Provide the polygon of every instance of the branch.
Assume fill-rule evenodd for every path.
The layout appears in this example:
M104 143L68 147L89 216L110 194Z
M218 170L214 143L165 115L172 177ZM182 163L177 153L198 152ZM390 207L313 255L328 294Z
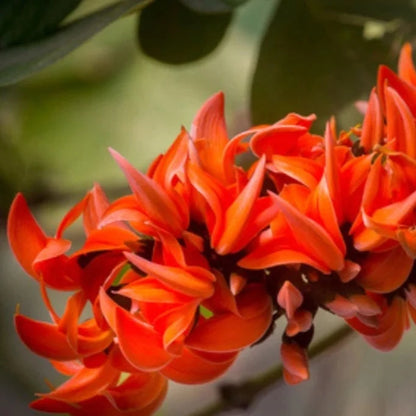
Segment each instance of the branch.
M220 397L218 401L195 413L189 416L213 416L222 411L239 408L246 409L252 404L259 394L276 383L282 380L283 372L283 366L279 365L271 369L260 375L237 384L223 384L219 386L220 393ZM344 325L339 328L313 346L309 350L309 357L312 358L340 343L349 335L353 333L350 327Z

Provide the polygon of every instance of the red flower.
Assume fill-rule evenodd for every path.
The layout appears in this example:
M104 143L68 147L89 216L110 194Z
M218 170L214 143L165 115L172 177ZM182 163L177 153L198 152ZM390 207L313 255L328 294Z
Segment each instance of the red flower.
M308 379L307 349L313 337L313 320L318 308L337 314L377 349L388 350L396 346L409 324L409 317L416 321L416 277L414 263L416 256L416 74L409 45L404 46L399 63L399 74L381 66L376 87L370 94L362 125L337 134L334 118L329 121L323 137L309 132L315 115L305 117L292 113L273 125L256 126L229 139L223 114L224 102L221 92L208 99L196 116L189 133L183 128L169 150L155 159L146 174L140 173L119 153L109 150L125 175L132 192L110 203L98 185L67 213L54 236L47 236L34 219L20 193L11 206L8 225L10 246L25 271L37 280L52 323L36 321L17 312L14 322L21 339L31 350L51 360L56 369L71 378L32 403L34 409L83 416L99 410L102 415L151 415L163 400L169 379L188 384L211 381L226 371L243 349L263 340L272 332L275 320L284 315L287 321L280 350L286 383L294 384ZM86 237L79 248L70 254L71 242L63 238L64 231L81 216ZM50 288L69 292L63 315L55 313L46 291ZM236 155L250 151L256 156L252 164L244 168L236 164ZM80 319L88 304L92 312L84 322Z

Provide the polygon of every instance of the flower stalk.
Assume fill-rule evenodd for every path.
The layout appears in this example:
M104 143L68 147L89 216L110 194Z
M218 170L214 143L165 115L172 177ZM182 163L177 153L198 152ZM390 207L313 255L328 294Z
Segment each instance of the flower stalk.
M258 398L262 394L267 390L275 386L283 380L283 365L278 365L261 374L240 383L224 384L219 384L219 399L206 407L189 415L190 416L214 416L224 411L229 411L235 409L248 409ZM314 358L343 343L355 332L347 325L342 325L318 342L312 345L309 351L308 355L310 359Z

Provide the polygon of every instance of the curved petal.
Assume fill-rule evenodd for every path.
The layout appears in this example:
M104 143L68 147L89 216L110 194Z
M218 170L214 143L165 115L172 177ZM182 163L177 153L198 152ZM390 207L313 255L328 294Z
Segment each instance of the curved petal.
M304 250L306 255L310 256L322 263L329 268L333 270L341 270L344 266L344 255L333 241L326 231L318 224L303 214L282 198L272 193L270 193L276 203L285 217L299 246Z
M120 308L116 308L115 314L116 332L118 337L120 348L127 359L133 366L143 371L155 371L164 367L172 360L173 356L164 349L162 336L157 332L148 324L135 318L128 312Z
M195 302L189 302L172 308L166 312L160 315L154 320L153 325L155 330L163 334L163 345L166 350L170 352L175 352L179 343L179 350L182 350L182 336L190 330L195 320L198 303L194 301Z
M167 381L164 376L157 372L149 373L137 372L131 375L119 385L108 390L108 393L116 405L116 408L121 411L137 410L147 408L154 403L164 399L167 389Z
M318 187L320 196L328 199L327 205L332 207L336 215L335 219L340 223L343 219L343 213L340 178L340 168L337 161L335 145L336 138L335 135L335 120L333 117L330 122L327 123L324 139L325 143L325 161L324 174ZM333 237L334 239L334 232L332 228L329 228ZM329 225L324 220L325 225ZM339 242L337 246L341 247ZM339 232L338 227L335 227Z
M396 231L396 235L398 240L408 256L414 260L416 259L416 229L412 227L413 228L401 229L400 229Z
M416 71L413 63L412 54L412 47L410 43L407 42L402 46L399 58L398 67L398 74L400 78L406 81L411 84L416 86Z
M258 270L281 265L298 264L307 264L325 273L329 273L330 269L324 266L304 253L296 249L289 249L282 245L280 241L276 240L263 245L260 245L253 250L246 256L241 259L238 263L238 265L244 268Z
M60 331L56 325L31 319L23 315L17 314L15 316L15 325L17 333L25 345L35 353L50 359L57 360L72 360L79 357L78 353L72 348L68 341L66 334Z
M296 145L298 139L308 131L307 127L300 125L292 125L276 124L264 129L253 135L250 141L250 146L254 154L260 157L262 154L266 155L267 160L270 161L273 155L279 154L286 155L290 153Z
M211 235L211 244L213 245L219 238L224 227L224 206L228 206L223 202L228 200L224 189L214 178L209 175L195 163L188 163L187 168L187 175L192 185L205 201L209 208L212 212L212 216L210 218L202 209L202 214L206 216L205 221L208 229Z
M138 301L149 302L174 303L182 303L190 300L191 298L167 288L155 278L151 277L146 277L132 282L117 291L117 293Z
M103 215L98 225L98 228L103 228L103 227L116 222L121 222L125 221L129 223L140 224L141 228L139 229L145 228L146 230L145 222L148 221L148 216L140 211L140 206L134 194L121 197L113 202L111 204L106 210Z
M88 194L83 214L83 222L85 231L87 236L93 231L97 229L104 213L108 207L109 203L107 198L104 192L101 187L97 184L95 184L92 190Z
M188 296L199 297L203 298L210 297L214 291L213 283L212 282L216 278L208 280L207 273L201 274L191 273L179 267L172 267L159 264L149 261L139 256L126 252L125 255L130 262L144 272L149 274L159 279L163 283L169 287L182 293ZM195 273L200 267L194 267Z
M361 251L370 250L379 246L388 239L396 239L396 231L398 227L414 209L416 205L416 191L411 194L402 200L385 206L374 211L370 217L363 209L362 211L362 218L365 228L360 233L356 233L354 237L354 247Z
M190 134L197 148L199 161L202 167L209 173L220 180L225 177L222 164L224 150L228 142L228 135L226 130L226 126L224 118L224 96L221 91L207 100L197 114L192 123Z
M416 158L416 143L415 139L416 135L416 127L414 117L410 111L409 107L395 90L389 87L385 88L386 111L387 127L386 125L388 145L392 147L392 150L397 150L403 152L412 158Z
M85 295L82 291L77 292L68 299L66 305L65 310L60 321L58 325L58 329L62 332L66 334L68 342L75 351L77 351L78 320L81 313L85 305L86 301Z
M293 318L295 312L301 305L303 301L303 296L297 287L293 285L290 281L286 280L283 284L278 293L277 297L277 301L280 307L284 309L286 313L288 318Z
M309 377L309 373L307 357L305 350L299 346L295 343L287 344L289 343L282 343L280 351L282 361L284 368L284 378L287 384L297 384L308 379Z
M180 357L176 358L164 368L160 371L168 378L176 382L184 384L193 384L206 383L219 377L231 366L238 355L238 351L230 354L217 354L217 360L209 360L203 357L188 347L184 347Z
M267 167L274 172L282 173L292 178L311 189L313 189L317 184L319 179L322 175L322 168L321 164L314 160L298 156L273 155L271 164Z
M311 192L308 202L306 213L309 217L319 223L329 235L343 256L345 255L346 249L345 243L339 227L336 209L331 196L326 177L323 176L317 187ZM337 201L342 200L339 196ZM340 213L343 208L339 208Z
M25 200L22 194L18 193L14 199L9 212L7 231L9 243L16 258L25 271L30 275L37 278L37 274L33 270L32 264L38 254L47 245L47 238L31 213Z
M256 200L258 198L263 183L265 162L264 156L262 157L257 165L253 174L249 181L243 190L228 208L225 214L224 230L219 240L215 245L215 249L221 256L234 251L233 246L239 238L242 231L251 213Z
M120 372L112 367L109 360L102 366L97 368L88 368L84 367L75 374L68 380L51 392L47 394L39 394L42 396L64 401L69 403L80 402L89 399L102 392L109 386L117 381L120 375Z
M186 226L183 221L175 205L163 189L157 182L136 170L127 160L114 150L110 149L111 154L124 172L131 188L139 203L140 208L149 218L153 222L176 235L180 235L183 230Z
M33 261L33 267L36 268L36 264L62 255L71 248L71 242L68 240L48 238L44 247L39 252Z
M384 130L383 115L381 111L381 107L375 88L371 92L368 104L365 114L360 141L361 146L369 153L376 145L381 143L384 135Z
M124 250L128 248L128 242L137 242L139 239L138 235L127 229L109 225L104 228L92 231L81 249L74 253L73 256L77 256L95 251L116 250Z
M66 229L78 219L78 218L82 213L84 209L86 201L88 197L88 193L84 198L71 208L64 217L58 227L56 233L56 238L58 239L62 238L62 235Z
M408 278L413 266L413 261L400 246L387 252L379 253L370 253L361 265L361 270L356 279L357 283L367 290L378 293L389 293L399 288Z
M381 65L378 72L377 89L378 95L383 109L385 110L386 105L385 103L384 88L386 84L395 90L407 104L413 116L416 116L416 87L406 82L401 79L389 68L383 65Z
M217 315L205 320L201 320L194 328L186 340L186 345L194 349L202 351L219 352L226 352L237 351L252 344L260 339L268 329L272 318L272 307L271 300L265 292L255 285L252 285L250 290L248 285L239 297L240 298L238 304L240 315L236 315L232 313L226 313Z
M382 319L382 327L379 333L374 335L364 336L367 342L374 347L382 351L390 351L399 343L402 337L404 330L408 328L408 319L405 301L399 297L395 297L385 316Z

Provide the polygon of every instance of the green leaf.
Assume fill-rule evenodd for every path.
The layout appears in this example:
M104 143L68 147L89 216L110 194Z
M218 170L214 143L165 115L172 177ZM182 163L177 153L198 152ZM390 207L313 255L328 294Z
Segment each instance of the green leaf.
M383 20L402 19L414 21L416 9L416 2L413 0L363 0L310 0L309 2L313 8L315 13L326 14L326 18L337 17L346 20L350 19L359 24L360 17L364 17Z
M27 77L53 63L70 52L85 41L103 29L118 18L127 13L139 5L143 5L149 2L145 0L124 0L106 8L98 11L62 27L53 34L38 41L2 50L0 50L0 86L14 83Z
M375 84L378 65L382 63L392 65L395 61L391 46L399 33L393 32L386 33L384 37L370 40L364 37L364 20L361 25L340 19L340 15L318 14L307 0L282 0L262 42L258 62L253 81L251 95L251 105L254 123L275 122L289 112L297 112L303 114L317 113L318 119L314 126L322 133L325 123L330 116L335 115L359 98L367 98L371 88Z
M33 0L29 1L23 0L2 0L0 3L0 49L5 47L35 40L44 36L53 31L66 16L80 4L81 0Z
M248 0L180 0L182 3L191 9L196 12L203 13L224 13L232 11L235 8L246 2Z
M223 37L231 20L231 13L217 14L203 14L195 12L185 6L178 0L156 1L142 11L140 18L138 36L140 46L146 54L160 61L172 64L180 64L196 60L208 54L216 47Z

